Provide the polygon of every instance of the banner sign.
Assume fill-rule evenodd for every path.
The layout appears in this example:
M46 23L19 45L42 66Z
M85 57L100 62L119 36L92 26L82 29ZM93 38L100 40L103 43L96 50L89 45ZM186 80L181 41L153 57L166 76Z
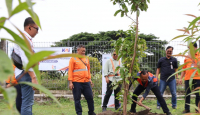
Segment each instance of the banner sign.
M71 57L65 57L61 58L51 59L39 62L39 70L59 70L68 71L69 61ZM55 51L55 53L51 55L54 56L52 55L65 54L71 54L72 52L72 47L35 47L34 50L35 53L41 51ZM13 47L9 47L8 51L8 55L10 58L11 52L12 54Z

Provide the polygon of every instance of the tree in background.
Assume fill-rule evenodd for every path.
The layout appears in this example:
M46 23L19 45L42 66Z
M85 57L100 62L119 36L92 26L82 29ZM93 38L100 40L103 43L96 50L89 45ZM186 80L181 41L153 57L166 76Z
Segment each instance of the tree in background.
M84 32L73 35L70 37L66 39L61 40L60 42L56 42L54 46L55 47L65 46L74 48L73 51L74 52L76 51L75 46L82 44L86 45L86 50L87 48L86 55L88 55L94 57L96 57L101 63L102 58L102 54L109 53L111 52L113 48L111 45L111 40L117 40L121 37L125 38L130 36L130 34L128 32L125 36L124 32L126 31L119 30L117 31L109 31L96 33L96 34ZM142 60L140 60L140 68L142 68L147 70L155 74L157 62L161 57L165 56L165 45L169 44L168 43L167 41L159 40L159 37L158 37L153 34L145 34L141 33L138 37L143 39L146 40L148 49L145 51L147 55L146 57L142 58ZM119 36L116 35L120 32L121 32L121 35ZM105 41L102 45L102 42L101 41ZM87 41L91 41L92 42L87 42Z

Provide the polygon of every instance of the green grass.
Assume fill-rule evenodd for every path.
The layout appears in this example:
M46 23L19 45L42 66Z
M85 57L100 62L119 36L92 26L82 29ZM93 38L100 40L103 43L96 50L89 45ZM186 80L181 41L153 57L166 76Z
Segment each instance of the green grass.
M41 103L35 102L34 106L33 107L33 114L36 115L76 115L75 111L74 102L74 101L68 99L62 98L59 99L59 100L63 106L61 109L56 103L55 103L51 101L47 101L43 103ZM181 115L181 114L184 109L184 100L177 100L177 108L176 110L172 109L171 104L171 99L166 99L166 100L168 107L173 115ZM143 104L151 108L152 109L151 112L158 113L163 113L162 109L158 110L157 108L156 110L156 100L154 99L148 99L143 101ZM95 107L95 111L96 113L100 113L101 111L101 99L99 98L94 98ZM81 102L83 110L83 115L87 115L88 108L87 107L87 103L85 99L81 100ZM0 103L0 113L7 109L5 108L7 107L4 101L1 98ZM143 107L137 106L136 111L144 110L144 108ZM193 104L195 103L195 99L191 99L191 104ZM191 107L191 112L195 112L194 108ZM128 111L130 108L130 104L128 104ZM114 112L114 109L110 108L108 108L108 110L113 110Z

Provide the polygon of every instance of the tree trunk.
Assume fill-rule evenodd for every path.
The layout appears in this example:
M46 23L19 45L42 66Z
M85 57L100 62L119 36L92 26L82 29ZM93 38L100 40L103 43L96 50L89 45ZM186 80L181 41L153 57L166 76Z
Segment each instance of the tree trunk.
M137 45L138 33L138 11L136 14L136 30L135 41L134 48L134 52L132 60L131 65L129 72L130 73L132 73L132 69L134 64L136 53L137 49ZM123 99L124 97L123 102L123 115L127 115L127 103L128 89L129 85L130 84L126 83L126 77L123 83L124 87L124 92Z
M2 40L2 38L0 44L1 42L0 47L0 49L4 51L5 53L6 51L6 40Z

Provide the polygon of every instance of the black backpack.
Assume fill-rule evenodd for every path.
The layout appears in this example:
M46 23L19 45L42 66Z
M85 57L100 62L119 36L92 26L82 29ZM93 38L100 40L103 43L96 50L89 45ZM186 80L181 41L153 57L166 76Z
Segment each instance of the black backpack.
M23 70L23 66L22 62L21 57L14 52L14 48L11 55L11 58L14 64L18 69Z

